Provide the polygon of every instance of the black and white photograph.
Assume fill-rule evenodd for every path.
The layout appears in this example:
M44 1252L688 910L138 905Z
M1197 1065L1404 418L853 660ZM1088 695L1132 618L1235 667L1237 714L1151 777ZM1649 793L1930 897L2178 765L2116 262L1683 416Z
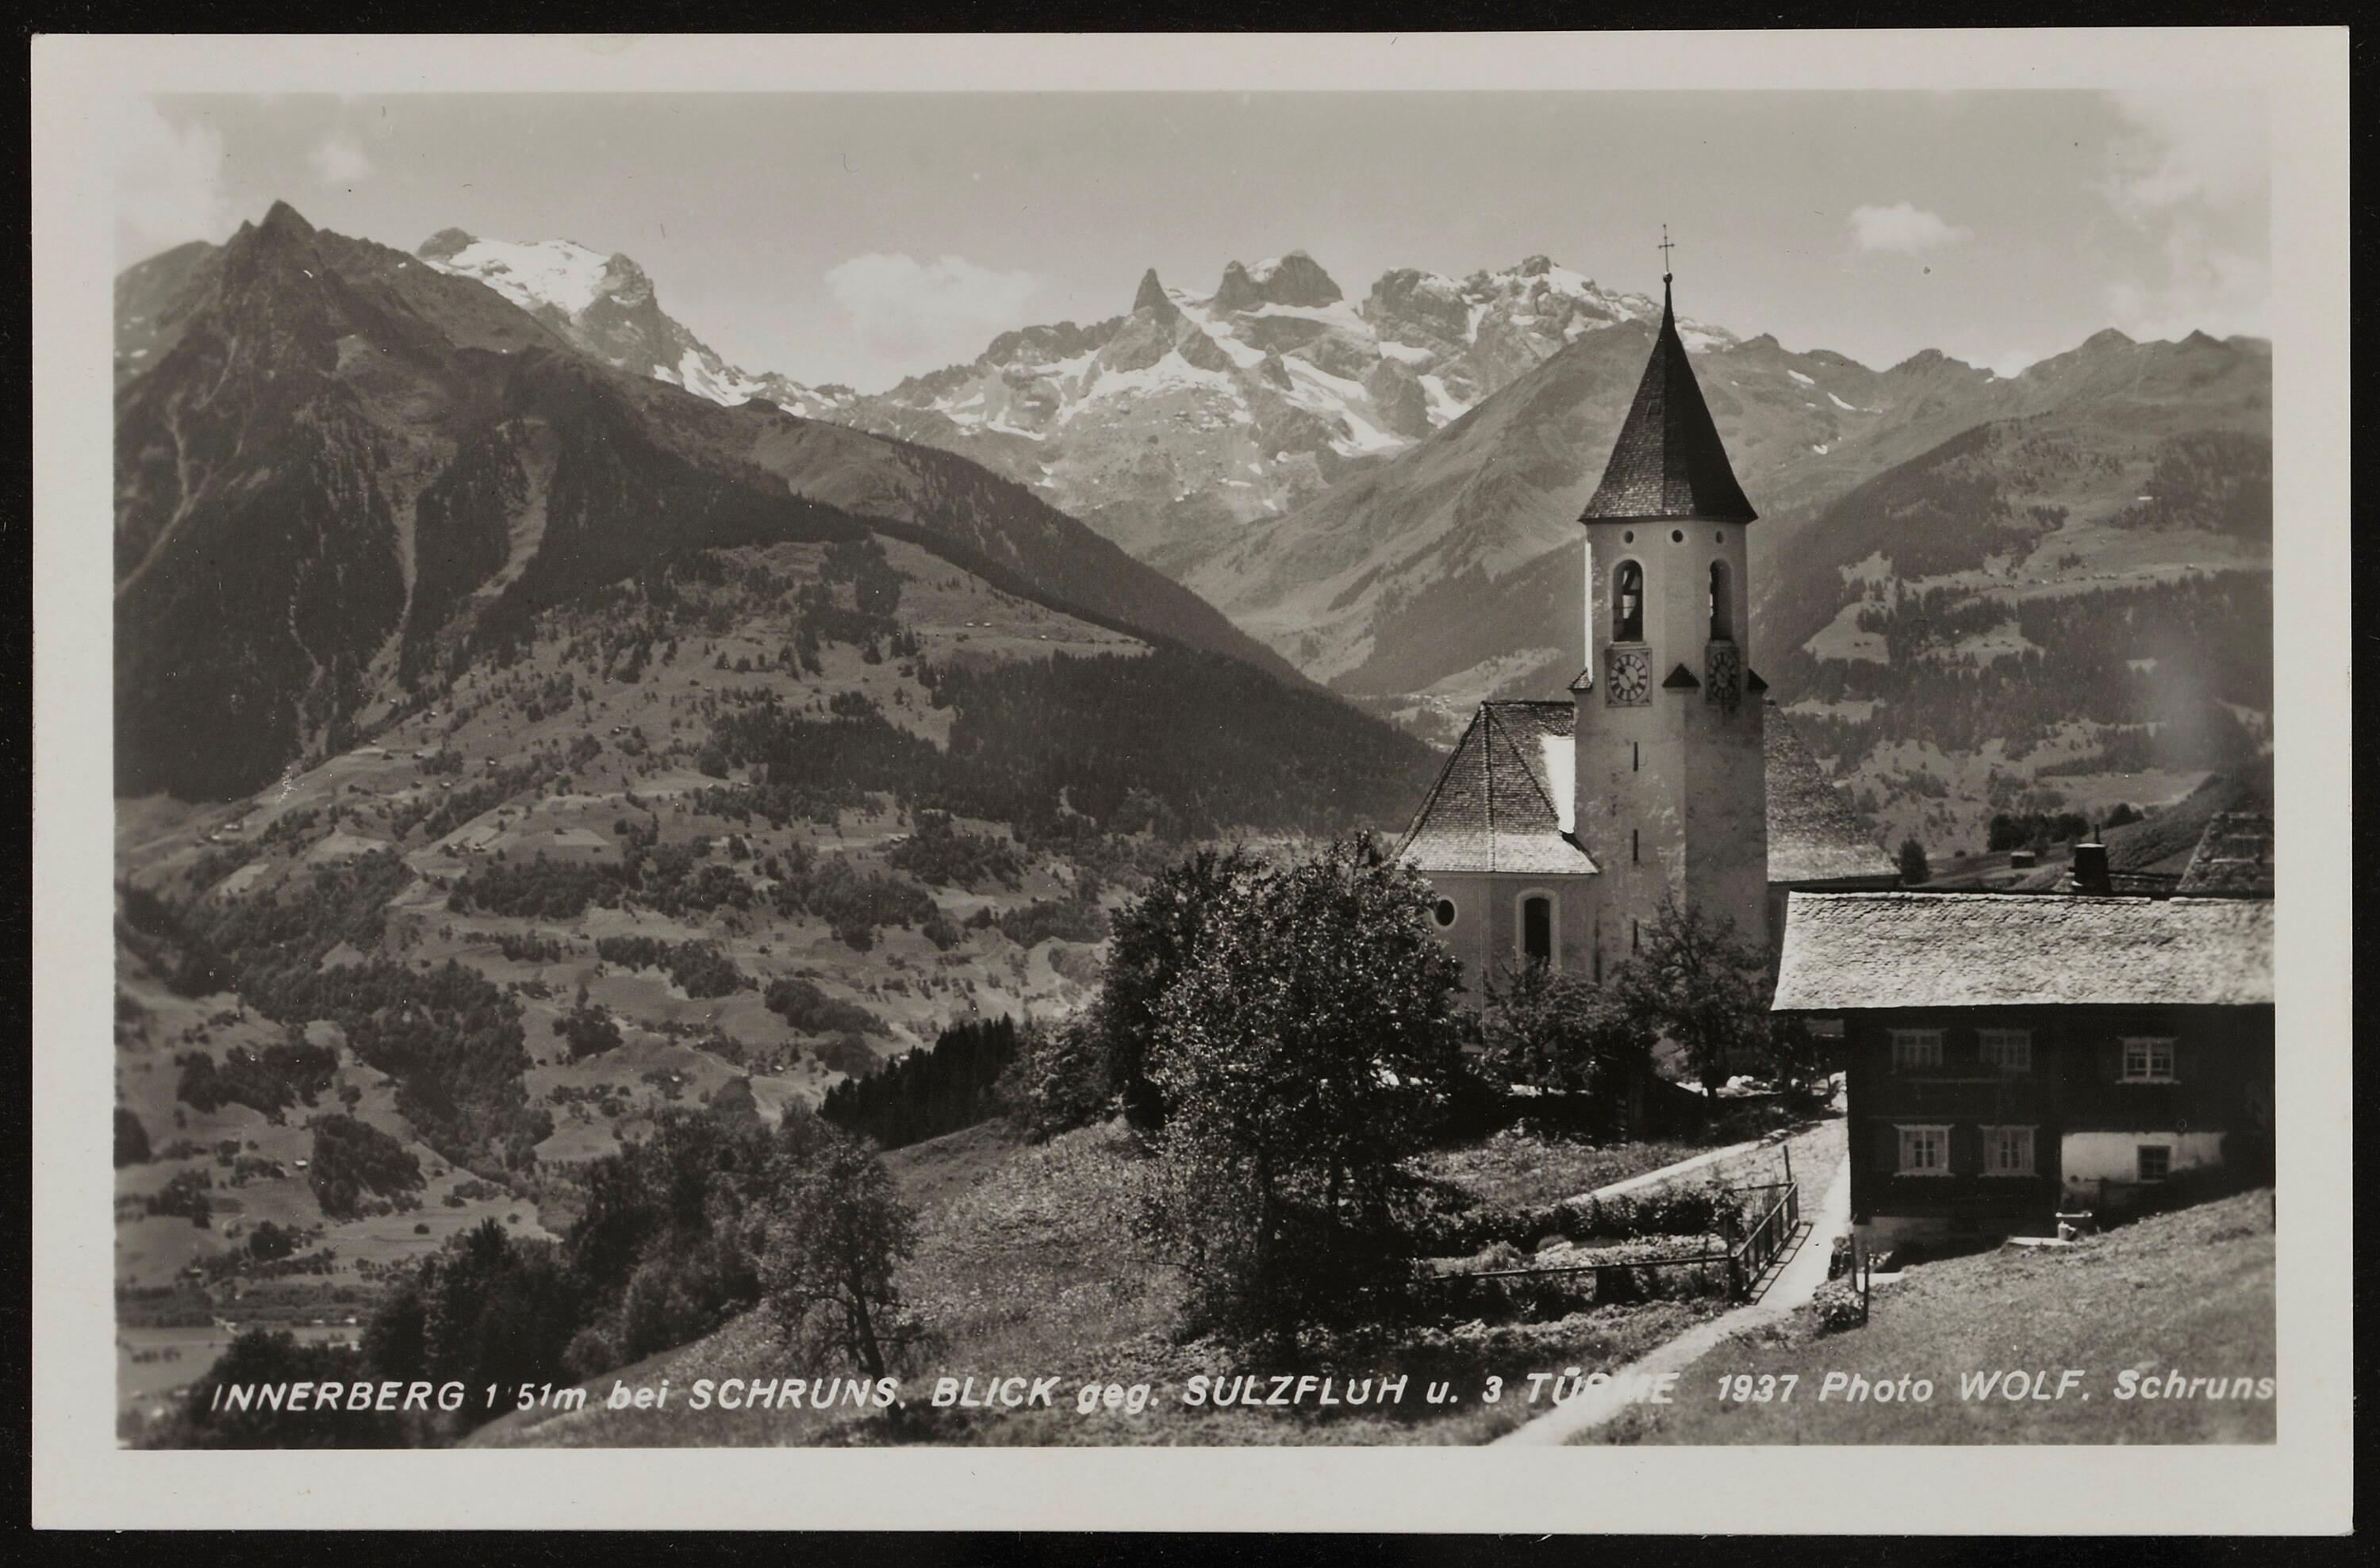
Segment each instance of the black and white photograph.
M468 1507L471 1477L549 1474L604 1519L679 1520L666 1478L737 1475L756 1519L856 1522L797 1485L996 1491L981 1521L1050 1499L1111 1522L1311 1523L1569 1528L2348 1527L2346 34L2280 29L2006 33L439 40L36 38L36 1341L60 1519L203 1511L245 1475L316 1524L344 1522L306 1476L446 1478L353 1522ZM1928 1523L1915 1477L1998 1475Z

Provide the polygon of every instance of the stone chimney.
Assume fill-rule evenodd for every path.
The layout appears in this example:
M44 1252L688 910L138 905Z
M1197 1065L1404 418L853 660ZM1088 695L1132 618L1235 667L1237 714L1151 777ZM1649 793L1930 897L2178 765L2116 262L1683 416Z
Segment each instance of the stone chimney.
M2092 840L2074 844L2070 873L2070 889L2077 894L2107 895L2113 892L2107 847L2095 837Z

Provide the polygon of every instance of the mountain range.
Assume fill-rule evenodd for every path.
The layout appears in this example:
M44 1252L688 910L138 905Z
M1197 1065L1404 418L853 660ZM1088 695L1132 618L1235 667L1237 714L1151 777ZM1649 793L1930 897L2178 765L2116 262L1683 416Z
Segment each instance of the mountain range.
M629 270L607 264L591 294L560 320L446 267L315 228L284 203L220 247L183 247L120 278L116 451L117 789L219 797L249 789L422 695L540 610L687 549L767 540L896 533L1008 589L1148 637L1224 653L1295 681L1289 666L1179 585L1022 488L943 452L800 417L757 398L729 405L655 378L667 346L682 367L707 354L659 312Z
M1442 741L1477 698L1556 691L1584 656L1574 517L1615 433L1660 308L1647 296L1608 288L1542 256L1459 279L1410 268L1385 272L1357 302L1305 251L1225 271L1211 293L1194 296L1146 274L1123 315L1004 332L976 358L871 394L735 367L662 309L654 283L631 259L564 241L492 241L449 229L418 247L417 269L484 283L562 342L636 384L675 386L715 406L774 406L816 420L745 443L731 421L691 440L711 461L771 465L808 500L917 521L926 493L1008 480L1180 582L1302 673ZM2257 618L2216 629L2224 657L2192 661L2187 689L2116 701L2033 702L2001 757L1965 744L1903 754L1902 742L1961 740L1925 719L1925 686L2030 645L2048 661L2044 691L2091 670L2019 630L1967 630L1920 655L1859 625L1904 597L1959 600L1964 622L2018 628L2027 602L2122 591L2148 642L2169 641L2168 589L2193 574L2244 573L2268 603L2269 519L2253 515L2269 470L2269 349L2257 339L2135 343L2112 331L2010 378L1928 351L1885 369L1686 319L1683 333L1738 474L1765 516L1753 532L1755 645L1773 688L1831 734L1833 760L1900 829L1958 836L2038 768L2158 753L2139 791L2179 790L2205 756L2268 741L2267 659L2251 650ZM120 380L170 352L221 253L200 245L166 253L118 279ZM2135 675L2185 668L2168 653L2136 650L2123 669ZM1043 517L1045 573L1062 570L1065 526ZM941 525L965 533L966 507L942 505ZM919 479L930 452L967 458ZM892 437L899 461L850 432ZM2127 787L2114 768L2084 794Z
M428 264L486 282L608 363L678 384L724 404L759 398L798 413L956 452L1028 487L1145 559L1179 575L1240 536L1247 523L1281 513L1423 439L1581 336L1618 323L1656 320L1659 305L1645 296L1609 290L1543 256L1458 279L1408 268L1386 273L1356 302L1305 251L1226 269L1212 293L1194 296L1145 273L1128 312L1088 324L1062 321L1001 333L978 357L870 395L735 369L658 307L650 282L634 261L560 240L514 244L446 230L416 252ZM1685 321L1688 341L1710 347L1734 341L1722 330Z
M1584 653L1576 517L1637 383L1659 307L1538 259L1463 279L1392 271L1354 303L1309 256L1232 268L1202 297L1145 277L1124 315L1004 332L977 358L872 395L735 367L671 315L634 260L564 241L501 242L447 230L411 253L324 231L282 203L226 242L170 249L115 279L116 1256L120 1309L145 1327L348 1314L402 1268L482 1222L551 1236L590 1201L586 1163L655 1134L697 1103L733 1121L807 1102L961 1019L1071 1012L1090 994L1110 909L1192 842L1400 826L1439 765L1430 746L1482 697L1559 694ZM1688 332L1696 376L1755 504L1753 661L1845 791L1888 834L1920 836L1939 862L1979 840L1989 812L2177 802L2131 830L2145 855L2237 790L2272 742L2270 351L2253 339L2136 344L2112 332L2007 379L1928 352L1885 370L1703 324Z

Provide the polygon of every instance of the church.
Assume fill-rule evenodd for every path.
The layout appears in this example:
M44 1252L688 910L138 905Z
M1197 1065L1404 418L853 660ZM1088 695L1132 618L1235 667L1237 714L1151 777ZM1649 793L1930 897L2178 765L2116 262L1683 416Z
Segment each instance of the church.
M1666 271L1664 309L1656 342L1600 483L1585 507L1585 666L1565 700L1483 702L1415 815L1398 854L1432 883L1434 927L1463 960L1475 990L1504 970L1536 959L1599 980L1638 947L1669 899L1723 917L1773 956L1789 892L1897 887L1897 866L1771 704L1749 660L1747 531L1758 516L1738 482L1678 332Z

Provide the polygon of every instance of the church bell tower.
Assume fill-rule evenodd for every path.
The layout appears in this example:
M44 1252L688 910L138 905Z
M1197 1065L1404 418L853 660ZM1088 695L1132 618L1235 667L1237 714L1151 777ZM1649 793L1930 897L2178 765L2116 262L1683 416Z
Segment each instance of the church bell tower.
M1737 481L1678 332L1665 269L1663 316L1648 362L1601 482L1579 519L1585 529L1585 668L1574 682L1574 834L1606 879L1595 939L1598 970L1624 959L1650 929L1666 896L1733 921L1740 936L1767 945L1767 839L1762 684L1748 665L1747 528L1757 515Z

